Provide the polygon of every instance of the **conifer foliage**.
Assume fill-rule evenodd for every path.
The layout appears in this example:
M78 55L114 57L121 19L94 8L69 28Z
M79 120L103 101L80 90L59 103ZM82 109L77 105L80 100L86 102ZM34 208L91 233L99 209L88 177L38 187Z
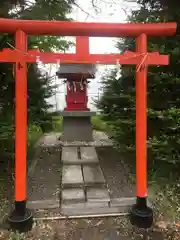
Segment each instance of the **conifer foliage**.
M180 33L178 28L176 36L168 37L156 37L148 39L148 51L158 51L162 54L169 54L170 62L168 66L157 66L149 67L148 72L148 91L147 95L148 103L148 143L149 161L152 161L157 167L159 163L168 164L172 166L178 167L180 163L180 78L180 69L179 65L180 61ZM104 93L97 106L102 110L105 119L111 126L115 140L117 141L121 150L126 152L130 150L135 151L135 69L131 67L126 66L121 68L122 74L118 81L115 77L116 73L115 71L108 74L104 79ZM147 0L139 0L138 2L140 7L139 10L134 10L129 18L129 22L169 22L174 21L180 24L180 14L179 1ZM118 48L120 52L127 50L135 50L135 45L133 39L127 39L119 41Z
M14 130L15 125L14 121L15 107L15 82L12 64L2 63L0 65L0 162L4 162L8 159L12 159L14 151ZM0 1L0 18L28 19L51 20L69 20L67 16L72 11L72 0L71 3L65 0L36 0L32 1L26 0L6 0L4 1ZM47 98L53 96L54 90L51 86L51 79L47 76L42 74L39 70L36 64L28 65L28 73L27 71L28 79L28 126L35 125L40 126L43 131L47 131L47 127L51 129L51 116L47 113L50 106L47 102ZM63 50L68 48L72 44L57 37L46 36L36 37L29 37L28 40L29 49L36 47L40 48L40 50L44 51L56 49L57 50ZM9 47L14 44L14 36L11 35L1 34L0 39L0 50L3 48Z

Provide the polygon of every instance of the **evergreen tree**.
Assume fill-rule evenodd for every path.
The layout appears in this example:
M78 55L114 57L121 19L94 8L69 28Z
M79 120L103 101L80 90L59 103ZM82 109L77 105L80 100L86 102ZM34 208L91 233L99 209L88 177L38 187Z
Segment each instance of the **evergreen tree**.
M0 65L0 161L10 159L14 152L14 131L15 97L15 81L13 72L13 68L12 64L2 63ZM0 2L0 17L7 18L34 19L64 20L68 20L67 16L70 12L72 8L72 4L64 0L53 0L49 1L43 0L30 1L22 0L8 0ZM36 64L28 65L28 121L29 125L34 124L38 124L42 129L44 131L48 130L51 126L51 117L47 111L50 106L46 100L53 95L54 91L50 84L51 80L49 76L43 75L38 69ZM43 37L30 37L28 42L29 48L39 47L40 50L49 51L54 49L61 50L67 49L72 44L62 39L63 38L42 36ZM0 35L0 50L14 44L14 37L10 35Z
M148 145L149 159L155 164L156 168L163 162L163 164L169 164L174 167L178 167L180 163L180 144L179 140L180 134L180 100L179 96L180 76L179 60L180 56L179 49L179 43L180 37L178 28L176 36L170 37L154 37L148 39L148 51L158 51L162 54L168 54L170 58L170 64L167 66L158 67L158 66L149 67L148 72L148 92L147 96L148 100ZM104 93L98 105L104 114L104 118L111 123L112 128L115 132L114 136L122 150L135 150L135 68L127 66L122 66L122 75L118 80L111 74L105 78L104 85ZM164 22L175 21L180 24L180 11L178 7L178 1L163 1L139 0L140 9L133 12L128 21L139 22ZM118 49L122 52L125 50L135 50L135 42L131 39L127 39L119 42Z

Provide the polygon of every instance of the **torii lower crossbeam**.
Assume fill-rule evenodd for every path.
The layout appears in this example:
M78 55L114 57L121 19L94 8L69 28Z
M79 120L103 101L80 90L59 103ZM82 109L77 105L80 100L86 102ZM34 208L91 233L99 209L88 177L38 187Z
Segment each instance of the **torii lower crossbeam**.
M122 65L138 65L143 59L145 55L146 54L148 55L147 56L144 63L148 65L168 65L168 56L166 55L161 55L157 52L141 54L133 52L127 51L124 52L124 54L89 54L81 56L77 54L50 53L45 53L34 50L29 51L27 52L23 52L21 53L15 50L8 49L4 49L0 54L0 62L8 62L13 63L18 61L18 59L23 59L27 63L35 63L38 59L44 63L56 63L59 61L64 64L69 63L73 64L77 63L82 64L100 64L113 65L117 63L121 64Z

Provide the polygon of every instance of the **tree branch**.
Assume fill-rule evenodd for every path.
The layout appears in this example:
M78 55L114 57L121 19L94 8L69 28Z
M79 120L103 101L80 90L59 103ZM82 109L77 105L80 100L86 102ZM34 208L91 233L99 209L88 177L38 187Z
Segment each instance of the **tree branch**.
M96 12L96 13L100 13L101 11L101 10L97 5L95 2L95 0L91 0L91 3L93 7Z
M90 17L94 19L96 19L96 17L95 17L82 8L79 4L75 3L73 4L77 7L83 12L87 15L86 20L89 16Z

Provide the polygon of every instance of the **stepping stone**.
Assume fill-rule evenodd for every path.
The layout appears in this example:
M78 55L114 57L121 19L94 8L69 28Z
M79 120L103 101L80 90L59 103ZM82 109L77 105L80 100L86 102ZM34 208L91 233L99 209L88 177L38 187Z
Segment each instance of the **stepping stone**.
M78 156L77 147L63 147L62 150L62 156L61 158L63 163L66 164L76 164L81 160L77 158L79 157Z
M83 170L84 180L85 184L95 184L99 183L103 184L105 183L105 179L102 171L100 167L101 166L83 166Z
M108 189L91 188L90 188L88 189L87 190L87 201L90 202L110 202L110 198L108 190Z
M80 148L81 156L81 157L83 164L88 163L98 163L99 161L96 151L94 147L82 147Z
M75 186L76 185L80 186L83 185L83 177L82 173L81 166L75 165L65 165L63 166L62 175L62 184L65 188L66 185L66 187L71 185Z
M64 203L68 203L72 202L74 203L85 202L85 195L83 189L77 188L73 189L66 189L62 190L61 197L61 201Z

